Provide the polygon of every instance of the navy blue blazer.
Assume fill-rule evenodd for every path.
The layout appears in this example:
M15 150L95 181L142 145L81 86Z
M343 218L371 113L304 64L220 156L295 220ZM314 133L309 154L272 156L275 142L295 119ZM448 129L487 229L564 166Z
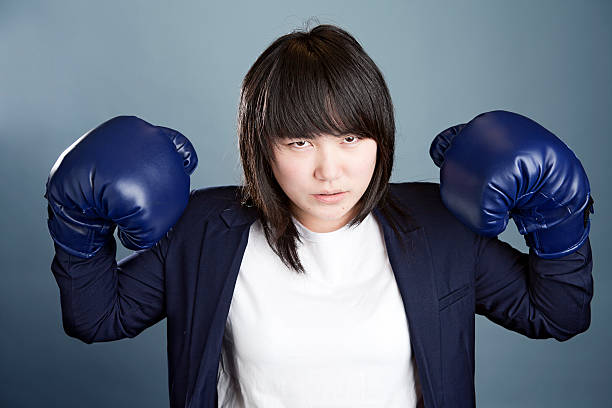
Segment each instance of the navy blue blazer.
M417 222L401 234L408 244L404 251L378 206L373 212L382 227L388 255L405 308L410 336L426 407L475 407L474 350L475 312L496 323L530 338L553 338L564 342L590 326L590 304L593 294L591 246L588 239L577 251L562 258L548 260L522 252L495 237L485 237L474 233L458 221L442 204L437 183L390 183L390 192ZM110 341L134 336L166 317L170 407L211 408L217 406L217 376L225 324L251 225L257 218L254 208L242 206L236 197L236 185L192 190L187 208L175 226L152 248L136 252L116 263L116 243L113 236L93 258L84 259L69 255L56 245L51 269L60 290L63 326L66 333L86 343Z

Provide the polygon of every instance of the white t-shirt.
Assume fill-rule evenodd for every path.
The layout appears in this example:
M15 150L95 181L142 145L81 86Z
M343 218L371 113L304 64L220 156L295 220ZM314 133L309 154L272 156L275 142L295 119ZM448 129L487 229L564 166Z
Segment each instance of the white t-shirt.
M217 387L220 408L290 408L341 407L362 408L369 407L401 408L422 406L422 397L411 346L404 306L388 259L382 231L372 212L361 224L327 233L315 233L292 218L304 243L298 243L298 253L307 275L298 274L287 268L267 244L260 221L256 221L250 228L248 242L238 276L226 325Z

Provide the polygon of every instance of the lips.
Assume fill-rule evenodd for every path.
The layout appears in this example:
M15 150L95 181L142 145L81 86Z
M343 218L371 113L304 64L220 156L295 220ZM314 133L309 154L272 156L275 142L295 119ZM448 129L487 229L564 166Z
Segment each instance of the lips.
M338 193L330 194L313 194L314 197L319 201L325 203L336 203L342 200L346 194L346 192L336 192Z

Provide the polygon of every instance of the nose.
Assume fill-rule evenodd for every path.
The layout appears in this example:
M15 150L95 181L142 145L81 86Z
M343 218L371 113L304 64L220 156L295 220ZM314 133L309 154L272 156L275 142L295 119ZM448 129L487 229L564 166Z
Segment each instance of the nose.
M341 155L331 148L324 148L319 151L316 157L315 173L314 177L321 181L333 181L339 178L342 170L341 159Z

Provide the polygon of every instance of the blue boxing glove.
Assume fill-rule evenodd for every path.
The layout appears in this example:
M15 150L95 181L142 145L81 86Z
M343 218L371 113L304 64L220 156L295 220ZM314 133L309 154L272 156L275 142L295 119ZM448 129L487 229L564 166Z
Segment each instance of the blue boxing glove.
M514 220L527 245L540 257L550 259L565 256L577 250L587 239L590 227L589 213L593 213L593 201L587 176L580 162L574 154L559 138L531 119L515 113L499 110L480 114L466 124L452 126L436 136L430 147L430 155L440 170L440 195L445 206L464 224L477 233L486 236L495 236L504 231L510 217Z
M118 116L103 123L78 139L61 154L52 168L46 184L46 192L44 196L48 201L48 228L53 241L65 251L80 258L91 258L100 250L118 225L118 236L125 247L136 251L152 247L177 222L187 205L190 191L190 176L197 165L197 155L191 143L184 135L173 129L153 125L134 116Z

